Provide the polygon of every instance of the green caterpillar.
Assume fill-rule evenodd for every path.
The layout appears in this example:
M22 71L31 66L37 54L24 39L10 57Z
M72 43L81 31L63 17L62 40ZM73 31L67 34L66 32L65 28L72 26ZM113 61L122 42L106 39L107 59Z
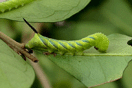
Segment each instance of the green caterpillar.
M0 12L2 12L2 13L6 11L10 11L11 10L25 5L26 4L30 3L31 2L35 0L8 0L10 1L2 2L0 4Z
M33 50L38 50L50 53L58 53L62 55L66 53L71 53L69 54L74 55L76 53L80 54L78 55L83 55L83 51L90 48L90 47L95 46L95 50L96 49L100 52L106 52L107 49L109 44L109 40L108 39L104 34L100 33L96 33L92 35L90 35L86 37L79 40L70 41L60 40L53 39L45 37L39 34L27 21L23 18L26 23L32 28L35 33L34 37L25 45L25 48Z

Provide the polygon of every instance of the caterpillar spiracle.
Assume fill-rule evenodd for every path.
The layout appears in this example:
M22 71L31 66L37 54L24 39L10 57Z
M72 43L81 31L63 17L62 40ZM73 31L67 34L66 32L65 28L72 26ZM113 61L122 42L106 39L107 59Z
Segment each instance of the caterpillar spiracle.
M90 48L90 47L94 46L96 50L97 49L100 52L106 52L107 49L109 44L109 40L108 39L104 34L100 33L96 33L88 36L79 40L70 41L62 40L58 40L45 37L39 34L27 21L23 18L26 23L32 28L35 33L34 37L25 45L25 48L33 50L38 50L50 53L58 53L62 55L66 53L70 53L71 55L75 55L75 53L78 53L79 55L83 55L83 51Z
M2 13L6 11L10 11L11 10L25 5L26 4L30 3L31 2L36 0L8 0L10 1L5 1L0 3L0 12L2 12Z

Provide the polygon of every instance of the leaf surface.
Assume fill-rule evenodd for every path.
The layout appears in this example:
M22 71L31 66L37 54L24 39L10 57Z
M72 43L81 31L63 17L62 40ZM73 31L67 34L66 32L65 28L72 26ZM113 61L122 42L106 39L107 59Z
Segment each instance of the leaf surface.
M132 47L128 45L127 46L127 41L131 39L132 38L124 35L118 34L113 34L109 36L108 36L110 43L109 47L107 51L107 53L100 53L93 48L87 49L89 50L83 51L85 52L84 56L74 56L66 55L62 56L60 55L55 56L55 57L52 55L47 56L48 58L73 76L88 87L95 86L106 83L117 80L117 79L121 78L124 70L128 64L128 63L131 59L131 55Z
M21 6L17 8L13 9L9 11L7 10L6 12L0 13L0 18L5 18L13 20L22 21L24 20L21 18L24 18L29 21L32 22L52 22L61 21L67 18L68 18L81 10L91 1L89 0L35 0L31 2L28 4L23 5L25 6ZM22 5L22 2L18 2L21 3ZM15 4L17 4L16 2ZM14 5L13 3L12 5Z
M21 56L20 56L10 48L1 40L0 41L0 88L29 88L32 84L34 80L35 76L35 74L33 69L26 61L25 62Z

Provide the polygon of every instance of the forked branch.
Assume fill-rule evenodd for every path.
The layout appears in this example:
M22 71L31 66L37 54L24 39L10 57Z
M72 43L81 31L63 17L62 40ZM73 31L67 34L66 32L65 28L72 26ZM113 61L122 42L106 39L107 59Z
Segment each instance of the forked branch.
M4 33L0 32L0 39L1 39L11 48L17 53L20 55L23 55L28 58L34 62L38 62L38 59L29 53L28 53L24 47L25 45L23 43L19 43L12 39L6 35Z

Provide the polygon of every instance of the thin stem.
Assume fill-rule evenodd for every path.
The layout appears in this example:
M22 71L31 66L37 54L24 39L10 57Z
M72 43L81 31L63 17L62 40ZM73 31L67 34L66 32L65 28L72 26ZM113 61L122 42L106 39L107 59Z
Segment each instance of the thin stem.
M41 83L43 88L51 88L50 84L46 75L38 63L34 63L30 61L30 62L33 67L38 78Z
M25 51L23 42L22 44L17 42L6 35L4 33L0 32L0 39L1 39L11 48L16 52L19 54L19 53L25 56L34 62L38 62L37 58L30 54L26 51Z

